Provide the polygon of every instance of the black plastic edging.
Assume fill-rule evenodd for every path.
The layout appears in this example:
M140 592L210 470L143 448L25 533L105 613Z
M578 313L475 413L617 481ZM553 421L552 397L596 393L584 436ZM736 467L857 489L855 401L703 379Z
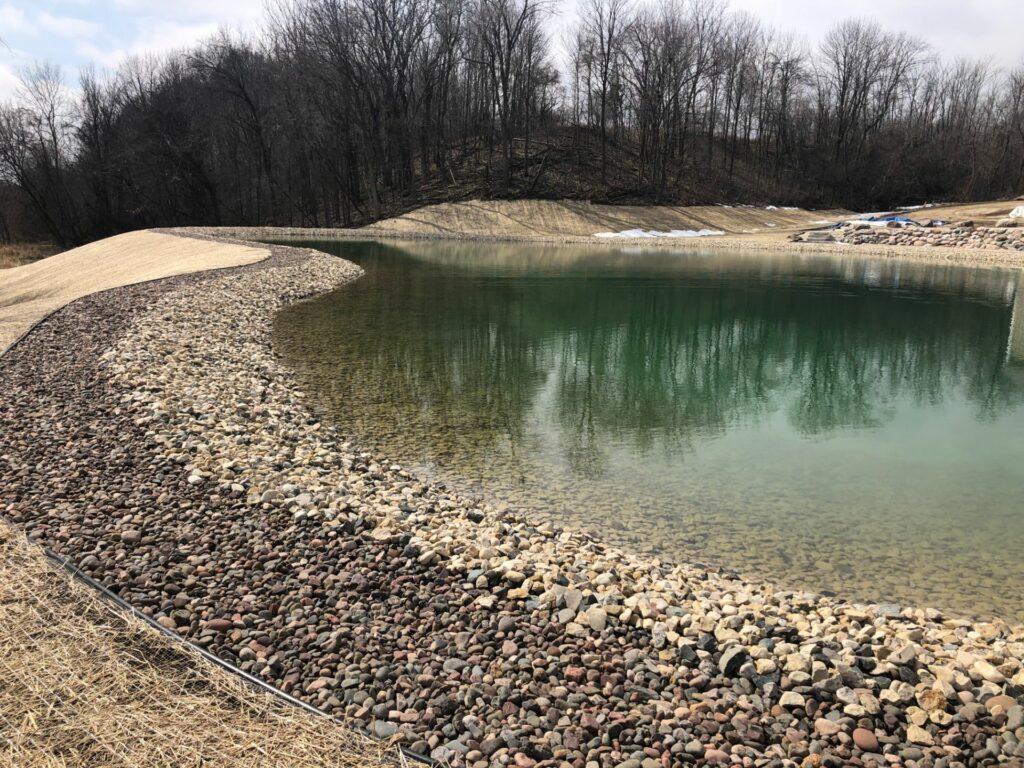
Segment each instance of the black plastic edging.
M186 646L204 658L237 677L250 686L300 708L314 715L328 719L352 730L373 741L380 741L363 729L341 721L316 707L289 694L237 667L207 650L191 642L179 634L160 624L153 618L143 613L106 587L82 571L68 559L57 554L47 547L42 547L46 556L77 580L96 591L105 599L136 618L141 620L175 642ZM412 751L405 747L397 747L404 757L419 764L434 766L439 764L429 757Z

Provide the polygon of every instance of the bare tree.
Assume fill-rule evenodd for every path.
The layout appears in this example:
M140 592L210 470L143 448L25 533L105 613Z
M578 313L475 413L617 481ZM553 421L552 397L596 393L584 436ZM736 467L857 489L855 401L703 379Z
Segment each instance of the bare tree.
M429 201L476 196L551 196L643 202L774 202L871 208L945 198L979 199L1020 194L1024 181L1024 65L1007 73L975 61L944 62L918 40L857 19L837 24L814 48L748 14L730 11L723 0L651 0L634 10L629 0L584 0L567 43L568 61L563 73L553 65L547 31L552 13L545 0L275 0L266 30L248 39L221 34L187 51L126 61L112 76L83 71L77 94L63 87L58 69L43 65L28 70L16 102L0 107L0 211L5 237L45 235L67 245L130 228L183 224L358 224Z
M491 88L491 93L501 132L504 161L504 182L506 189L511 188L513 168L513 144L517 128L521 123L528 132L530 116L530 99L539 75L544 67L547 41L540 26L547 9L539 0L479 0L476 27L482 58L478 63L485 69Z
M606 183L608 162L607 151L610 103L613 97L613 89L621 77L621 66L625 48L625 34L631 22L629 0L586 0L582 7L580 44L586 46L589 51L587 59L593 77L596 81L597 103L596 115L600 136L601 162L601 182Z

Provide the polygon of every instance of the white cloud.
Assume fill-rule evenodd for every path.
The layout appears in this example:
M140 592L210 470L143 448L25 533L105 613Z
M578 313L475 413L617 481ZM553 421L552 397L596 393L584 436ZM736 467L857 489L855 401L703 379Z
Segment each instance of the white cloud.
M57 36L69 38L82 37L92 38L99 34L101 28L97 23L77 18L65 16L55 16L45 11L37 16L37 24L43 30Z
M129 57L186 49L224 29L233 32L251 33L261 29L265 16L265 2L257 0L0 0L0 36L10 48L0 47L0 98L11 98L18 88L18 68L34 61L53 61L71 74L90 63L104 69L114 69Z
M133 52L164 51L182 48L215 34L218 30L220 25L213 21L190 24L184 24L162 21L146 26L145 30L133 41L130 47Z
M30 58L56 60L70 72L90 61L110 69L129 56L185 48L223 28L233 31L252 32L262 28L267 3L262 0L0 0L0 33L9 44L31 49ZM728 0L732 9L751 11L768 24L793 32L814 45L834 23L847 17L875 18L887 28L905 30L926 40L948 61L963 56L988 59L1004 66L1019 64L1023 51L1019 43L1018 0L881 0L846 0L842 3L823 3L819 0ZM560 11L551 19L554 46L561 52L561 38L584 0L560 0ZM0 49L0 61L12 67L22 60ZM660 0L633 0L640 6Z
M264 4L258 0L219 0L213 4L208 0L114 0L114 5L130 12L158 18L210 22L231 25L247 25L264 17Z
M29 23L24 13L18 8L8 3L0 4L0 31L4 32L4 35L17 33L24 34L30 34L34 32L33 28Z
M104 48L92 42L86 41L78 43L75 47L75 52L86 61L90 63L94 63L104 68L114 68L129 54L124 49L116 48L112 49L108 48Z
M841 3L823 3L818 0L731 0L730 7L750 11L767 23L784 30L797 32L816 44L828 29L843 19L858 18L877 20L885 28L907 32L926 41L945 59L952 60L958 57L989 60L997 64L1006 66L1018 63L1024 50L1020 46L1019 0L905 0L846 0Z
M215 23L180 24L173 22L154 20L138 25L139 33L122 47L105 48L91 41L80 42L74 50L84 59L112 69L129 57L151 54L160 54L187 48L200 41L215 35L220 27Z
M0 63L0 102L13 100L19 88L20 82L19 78L12 68L3 63Z

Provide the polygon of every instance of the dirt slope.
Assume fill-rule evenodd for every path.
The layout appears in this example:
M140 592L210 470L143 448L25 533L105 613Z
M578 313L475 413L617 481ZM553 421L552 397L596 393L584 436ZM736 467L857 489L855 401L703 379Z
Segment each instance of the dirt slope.
M252 263L267 257L270 253L266 249L205 241L141 230L106 239L29 264L0 272L0 354L34 323L51 312L85 295L122 286L175 275Z
M1023 204L1021 199L1007 201L990 201L974 203L952 204L943 204L902 211L907 215L914 219L927 218L953 221L972 220L979 226L994 226L998 220L1007 217L1011 210Z
M382 231L390 234L515 237L591 236L599 232L619 232L632 229L675 230L717 229L730 234L786 232L818 225L823 221L841 219L850 212L840 210L814 211L795 209L717 206L616 206L564 200L486 201L473 200L463 202L432 205L365 227L366 232Z

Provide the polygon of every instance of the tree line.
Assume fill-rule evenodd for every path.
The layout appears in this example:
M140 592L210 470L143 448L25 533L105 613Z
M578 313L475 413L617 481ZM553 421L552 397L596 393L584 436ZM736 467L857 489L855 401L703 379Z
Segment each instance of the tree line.
M82 72L76 88L66 87L57 68L42 63L25 71L18 99L0 107L0 237L44 235L65 246L135 228L177 225L356 225L431 202L472 197L570 197L630 203L766 203L874 209L941 199L968 200L1012 196L1024 190L1024 64L1007 72L980 61L945 61L915 36L863 20L842 21L814 44L767 26L748 13L730 11L722 0L583 0L566 32L556 37L555 11L543 0L278 0L260 34L248 38L224 34L171 56L130 58L113 73Z

